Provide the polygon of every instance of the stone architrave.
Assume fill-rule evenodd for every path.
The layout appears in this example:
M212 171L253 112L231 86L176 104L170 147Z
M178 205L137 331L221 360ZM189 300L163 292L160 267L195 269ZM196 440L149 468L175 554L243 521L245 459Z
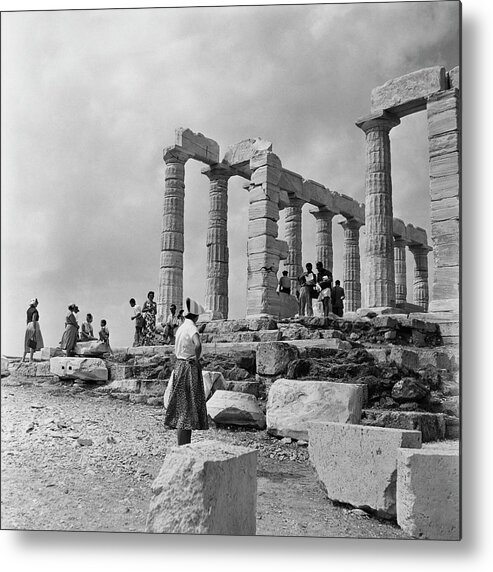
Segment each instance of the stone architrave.
M289 206L285 210L285 235L288 248L288 254L285 266L289 276L291 285L291 292L294 294L298 288L298 277L303 273L302 256L302 207L305 202L292 195L289 198Z
M197 160L205 163L209 165L213 165L219 163L219 146L217 142L209 138L200 133L195 133L187 128L177 128L175 131L175 145L183 149L192 157Z
M430 306L429 312L446 312L459 313L459 287L460 223L460 168L461 158L460 91L454 88L436 94L428 98L427 107L429 151L431 214L431 242L434 254L434 276Z
M460 477L459 450L447 448L438 444L430 448L424 448L420 450L410 449L400 449L398 453L397 474L397 523L408 534L416 538L435 540L459 540L461 535L460 526Z
M293 438L308 441L308 423L315 421L326 421L359 424L360 422L364 395L364 385L312 380L277 379L269 389L266 413L268 433L276 436Z
M366 133L367 153L367 162L365 192L366 198L365 209L366 242L367 260L368 268L366 301L369 308L376 307L395 307L395 285L393 239L393 219L390 142L389 131L400 123L399 118L387 112L379 112L357 121L356 125Z
M256 535L257 461L257 452L249 448L227 444L220 441L208 440L172 448L166 452L166 456L158 476L152 484L152 493L146 525L147 532L154 533L207 534L224 535Z
M270 316L277 317L280 312L280 301L276 291L278 282L277 275L279 269L280 253L277 239L278 234L279 204L279 182L281 174L281 163L278 157L269 151L260 151L250 161L250 168L252 172L249 190L249 212L247 249L248 253L247 296L247 316ZM265 249L257 253L255 260L251 256L251 243L255 243L258 238L266 239Z
M319 208L319 211L311 211L311 214L316 218L317 222L316 249L317 262L321 261L324 268L332 272L333 268L333 251L332 228L332 219L337 213L325 208Z
M103 359L97 358L59 357L54 357L50 359L50 373L61 378L78 379L85 381L108 381L108 370Z
M184 241L184 197L185 193L184 174L184 165L190 157L189 153L176 146L165 148L163 158L166 164L161 246L160 274L157 307L159 321L165 321L170 304L175 304L177 308L181 308L183 303L183 263Z
M361 272L360 259L359 236L359 230L363 223L355 219L349 219L340 223L344 230L344 252L343 275L343 286L345 294L344 306L346 312L354 312L361 307Z
M228 180L232 173L227 167L218 164L201 171L210 179L209 202L209 219L206 243L207 249L207 276L205 302L206 309L211 311L213 319L228 319L228 292L229 258L227 220L228 214Z
M394 237L394 257L396 304L405 304L407 300L407 283L406 260L406 241L401 237Z
M309 449L310 459L326 489L328 498L334 501L350 504L358 508L369 509L378 516L385 518L395 518L396 510L397 457L400 448L421 449L421 433L417 431L385 428L326 422L309 423Z
M409 248L413 255L415 263L413 289L413 302L422 308L424 312L428 312L429 296L428 271L428 253L431 249L430 247L422 245L411 245Z

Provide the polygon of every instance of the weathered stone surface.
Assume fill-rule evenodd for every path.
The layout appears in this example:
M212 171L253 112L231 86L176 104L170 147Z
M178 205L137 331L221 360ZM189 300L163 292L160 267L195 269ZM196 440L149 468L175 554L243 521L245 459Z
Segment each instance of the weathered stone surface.
M154 397L163 396L165 391L165 385L164 381L160 380L156 381L157 380L141 380L140 385L140 393L147 396L152 396Z
M448 72L450 88L455 88L460 89L460 66L457 66Z
M279 319L285 319L290 317L294 317L298 313L299 309L298 301L295 296L286 293L280 292L278 295L280 300L280 304Z
M412 350L410 350L401 347L393 346L390 352L389 361L393 361L396 365L408 368L414 370L418 369L419 365L419 360L418 353Z
M236 167L244 165L250 162L254 155L260 151L268 151L272 150L272 143L269 142L260 138L256 138L254 139L246 139L228 147L224 156L223 162Z
M259 383L255 381L227 381L225 389L229 391L238 392L252 395L258 398L259 394Z
M235 425L255 427L261 429L265 428L265 416L259 406L256 398L252 395L230 391L218 390L213 395L207 402L207 411L209 415L215 423L230 425Z
M37 363L36 366L36 376L39 377L52 377L53 375L51 372L50 362L46 361L45 362Z
M337 383L322 381L278 379L271 387L268 396L267 411L267 431L272 435L308 440L308 423L312 421L329 421L343 423L360 423L364 394L364 389L362 385Z
M215 371L206 371L204 369L202 373L203 377L204 391L206 400L210 398L217 390L223 390L227 388L227 384L222 373Z
M9 361L5 356L1 356L1 377L6 377L10 375L9 366Z
M362 413L362 424L397 429L416 430L421 432L422 436L422 442L427 442L441 440L445 439L446 424L444 415L431 413L397 411L374 409L365 409Z
M87 356L89 357L102 356L109 351L108 345L102 342L95 340L96 341L79 342L75 345L74 349L74 353L78 356Z
M218 441L210 440L173 448L167 452L161 471L152 486L152 493L146 527L148 532L157 533L206 534L229 535L256 535L256 505L257 485L256 474L257 452L244 447L234 446Z
M298 358L298 350L291 345L283 342L268 342L258 344L256 356L257 364L256 370L260 375L276 375L286 371L288 365L291 360Z
M371 95L371 109L373 113L379 110L391 110L401 117L420 110L424 109L426 105L426 98L439 91L448 89L448 83L446 71L444 67L434 66L436 67L425 68L391 80L380 86L373 89Z
M60 357L64 355L64 354L63 350L59 347L43 347L40 351L40 358L43 360L48 360L53 357Z
M417 379L412 377L405 377L397 382L392 389L392 398L400 403L411 401L419 401L431 393L428 385Z
M358 508L373 511L379 516L392 519L396 514L397 455L400 448L421 449L421 435L419 431L380 428L348 424L316 422L309 424L309 450L310 458L319 476L326 489L328 498L335 501L348 503Z
M219 146L217 142L204 136L203 134L193 132L187 128L179 128L175 130L175 144L180 146L197 160L205 163L211 165L219 163Z
M115 379L108 384L108 389L113 392L117 392L138 393L140 389L140 380L134 379Z
M460 540L460 489L459 456L458 450L442 449L438 447L423 450L403 449L398 450L397 467L397 523L405 532L416 538L421 538L433 540Z
M108 381L108 370L103 360L99 358L56 357L50 359L50 372L62 378L78 379L92 381Z

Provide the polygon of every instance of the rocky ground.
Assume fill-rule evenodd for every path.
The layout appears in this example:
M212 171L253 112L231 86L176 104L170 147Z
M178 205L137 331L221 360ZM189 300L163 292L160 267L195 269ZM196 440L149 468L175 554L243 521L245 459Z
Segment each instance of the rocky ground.
M1 405L2 425L1 525L3 529L144 532L152 481L159 472L166 450L175 443L175 433L162 425L162 408L121 401L86 388L64 386L59 383L12 375L2 379ZM373 518L360 511L331 503L324 495L309 460L306 445L277 440L260 431L213 428L206 432L194 432L193 440L215 439L256 448L259 452L258 471L257 535L373 538L408 538L395 524Z

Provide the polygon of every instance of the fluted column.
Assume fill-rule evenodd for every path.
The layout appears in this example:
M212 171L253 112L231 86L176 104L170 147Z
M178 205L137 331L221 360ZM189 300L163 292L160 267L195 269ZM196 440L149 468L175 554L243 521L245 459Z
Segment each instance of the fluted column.
M406 260L406 241L400 237L396 237L394 240L394 260L395 278L396 304L402 303L406 303L407 299L407 283Z
M169 307L173 302L181 310L183 303L183 263L184 241L184 196L185 192L184 175L184 166L190 155L177 147L165 148L163 158L166 164L161 244L160 270L158 300L158 318L161 322L167 315Z
M344 230L344 250L343 273L343 286L345 293L345 298L344 303L346 312L353 312L361 307L361 273L360 260L359 233L362 222L355 219L348 219L340 223Z
M393 241L393 218L390 141L389 133L392 128L401 122L398 118L387 112L382 112L360 120L355 124L366 133L367 153L366 158L367 162L365 190L366 199L365 204L366 245L368 269L367 300L369 307L395 306L396 301L395 292L395 283Z
M228 180L231 174L227 167L218 164L201 171L210 179L209 200L209 211L208 228L206 241L207 253L207 273L205 303L207 309L211 311L213 319L228 319L228 288L229 266L229 256L227 222L228 210Z
M428 312L429 296L428 271L428 252L432 249L428 246L421 245L417 246L411 246L409 247L414 257L415 263L413 289L413 303L422 307L424 312Z
M285 264L291 284L291 291L293 295L298 287L298 282L297 278L303 273L302 248L302 212L303 200L294 196L290 198L290 205L285 208L285 236L288 247L288 254Z
M336 213L331 211L324 207L320 207L318 211L311 211L311 213L317 220L316 249L317 262L322 262L323 267L332 272L333 268L333 253L332 230L332 220Z

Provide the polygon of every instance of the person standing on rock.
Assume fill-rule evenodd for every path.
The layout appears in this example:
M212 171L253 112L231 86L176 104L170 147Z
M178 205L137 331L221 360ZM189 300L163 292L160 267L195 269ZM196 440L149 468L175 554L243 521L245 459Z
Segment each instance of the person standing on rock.
M317 276L317 284L320 291L319 300L322 301L323 309L323 314L326 318L331 310L331 293L333 276L330 270L326 270L323 266L322 262L316 262Z
M39 313L37 309L38 303L37 297L30 300L30 304L27 313L27 325L25 333L24 347L24 351L22 359L24 363L28 351L30 354L30 361L33 361L34 351L38 351L44 347L44 344L39 324Z
M312 263L306 263L306 271L298 279L300 285L299 312L300 316L305 316L305 310L308 317L313 316L312 297L312 293L316 283L316 277L312 270Z
M278 287L278 293L283 293L290 294L291 292L291 285L290 280L288 276L288 271L284 270L282 273L282 275L279 280Z
M93 321L93 316L89 312L86 316L86 322L82 323L80 334L80 341L82 342L93 341L97 339L94 336L92 323Z
M332 303L333 311L337 316L342 317L343 315L343 310L344 306L343 301L345 298L345 294L344 290L340 285L340 281L336 279L335 285L332 289Z
M176 313L176 304L171 304L170 308L170 312L168 316L164 325L164 340L166 344L171 344L171 345L175 343L175 338L176 332L179 326L180 326L180 322Z
M202 373L202 367L200 361L202 349L201 340L196 324L200 314L205 312L204 308L194 300L187 298L186 303L187 312L184 322L176 331L175 348L176 363L166 391L165 400L166 409L164 423L169 427L177 430L177 445L183 445L191 442L192 430L208 430L208 424L206 403Z
M142 311L141 306L137 304L134 298L131 298L129 302L130 306L133 310L133 315L131 316L131 320L135 320L135 328L134 341L133 346L136 347L142 345L142 334L144 323L144 319L142 315Z
M143 340L142 341L144 346L156 345L156 325L157 305L154 301L154 291L149 291L145 302L142 308L142 315L144 319L144 325L142 333Z
M67 358L74 355L74 349L78 339L78 334L79 326L75 315L80 311L76 304L72 304L68 306L69 313L66 315L65 322L65 330L62 336L62 339L60 343L61 348L66 351Z

